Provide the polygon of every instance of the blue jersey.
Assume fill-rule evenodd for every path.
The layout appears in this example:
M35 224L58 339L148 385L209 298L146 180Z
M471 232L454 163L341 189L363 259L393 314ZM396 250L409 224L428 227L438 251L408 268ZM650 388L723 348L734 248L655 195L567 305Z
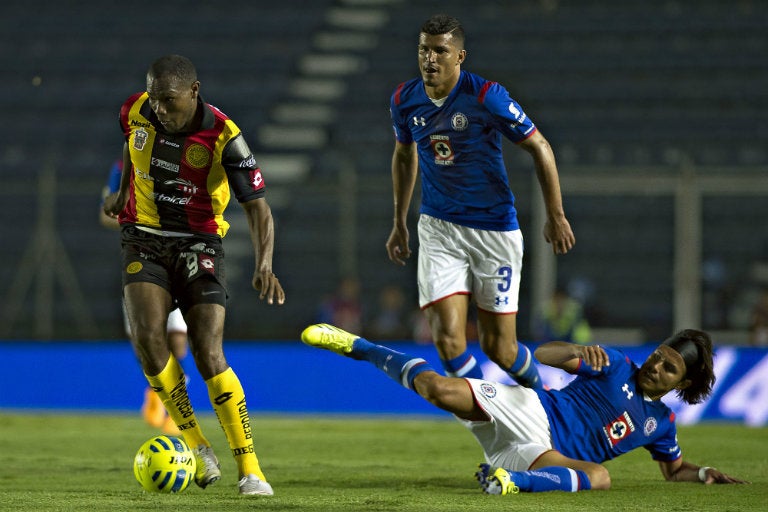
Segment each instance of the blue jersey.
M535 126L503 86L466 71L461 71L459 81L441 106L436 106L427 95L421 77L398 85L391 98L390 108L396 140L404 144L416 143L422 182L422 202L419 212L453 223L477 229L507 231L519 228L502 152L502 134L517 144L537 131Z
M682 456L677 440L674 414L662 401L646 399L636 385L636 376L639 368L622 353L611 349L606 349L611 364L598 372L582 362L577 372L578 377L562 390L543 391L537 390L542 404L547 413L554 447L567 457L600 463L642 446L650 452L654 460L666 462L676 460Z
M122 160L116 160L112 166L110 172L107 184L107 189L110 194L117 192L119 190L120 186L122 172L122 168L123 164Z
M123 163L121 159L115 161L111 167L106 185L103 187L101 197L101 205L103 206L105 199L110 195L118 191L120 187Z

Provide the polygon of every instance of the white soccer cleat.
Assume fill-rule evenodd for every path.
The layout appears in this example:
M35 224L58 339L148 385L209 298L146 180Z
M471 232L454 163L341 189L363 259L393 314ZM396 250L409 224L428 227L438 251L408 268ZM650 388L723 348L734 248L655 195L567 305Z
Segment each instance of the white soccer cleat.
M270 496L274 495L273 489L269 483L260 479L255 474L250 474L243 477L239 480L239 494L244 495L257 495Z
M206 486L219 480L221 476L220 465L218 460L210 446L201 445L193 450L196 460L197 465L195 475L195 483L200 487L204 489Z

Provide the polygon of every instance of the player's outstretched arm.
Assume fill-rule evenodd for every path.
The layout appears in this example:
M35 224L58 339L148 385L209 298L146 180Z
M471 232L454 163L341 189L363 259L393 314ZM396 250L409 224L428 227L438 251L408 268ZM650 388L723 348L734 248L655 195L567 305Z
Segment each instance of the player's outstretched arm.
M591 366L594 370L599 371L605 366L609 366L609 359L607 354L603 348L598 345L578 345L571 343L559 341L553 341L539 346L534 353L537 360L541 363L550 366L562 369L569 372L575 372L578 368L581 361Z
M715 468L704 466L698 466L692 463L680 459L670 462L665 462L659 461L660 470L667 481L682 482L700 482L706 484L720 484L751 483L747 481L735 478L720 471Z

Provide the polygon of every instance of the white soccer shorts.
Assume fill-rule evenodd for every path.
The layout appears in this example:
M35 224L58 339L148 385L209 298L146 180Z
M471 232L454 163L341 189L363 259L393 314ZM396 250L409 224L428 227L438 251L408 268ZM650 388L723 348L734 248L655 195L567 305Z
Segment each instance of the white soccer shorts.
M544 409L535 391L521 386L514 386L476 379L465 379L470 386L476 402L491 419L487 421L468 421L459 418L459 421L473 433L483 449L487 462L494 467L501 467L513 471L526 471L544 453L553 449L548 420Z
M517 313L523 254L523 238L520 230L508 231L498 231L480 230L459 225L422 214L418 223L419 248L418 271L419 304L422 309L435 302L455 294L472 294L478 308L495 314Z

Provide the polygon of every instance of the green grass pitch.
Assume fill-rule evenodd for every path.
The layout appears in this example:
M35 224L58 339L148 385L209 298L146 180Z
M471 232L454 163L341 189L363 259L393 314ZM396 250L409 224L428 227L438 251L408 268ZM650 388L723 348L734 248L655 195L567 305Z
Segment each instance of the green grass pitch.
M21 413L0 410L0 511L232 511L257 509L264 511L483 511L498 510L562 512L605 510L616 511L768 511L768 429L726 424L708 424L680 428L681 445L688 461L713 466L753 482L749 485L724 485L678 484L664 482L657 466L642 449L608 463L614 489L604 492L518 494L510 497L482 495L471 474L483 456L472 435L452 419L372 417L252 416L257 452L264 470L277 495L273 497L240 497L237 493L235 466L215 417L203 416L201 422L222 463L222 480L204 491L193 485L180 495L146 494L132 476L132 458L141 443L156 433L135 414Z

